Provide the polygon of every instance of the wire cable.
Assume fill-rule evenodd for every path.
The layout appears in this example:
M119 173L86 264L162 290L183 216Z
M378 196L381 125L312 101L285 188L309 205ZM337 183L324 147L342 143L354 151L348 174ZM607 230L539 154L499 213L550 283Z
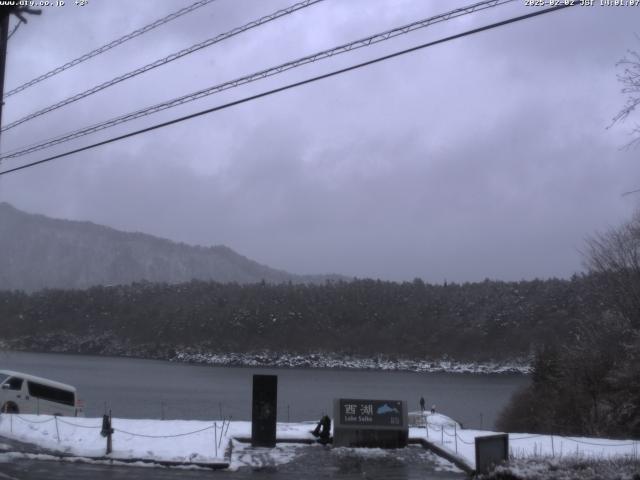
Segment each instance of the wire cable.
M96 56L152 30L160 26L217 0L199 0L191 5L181 9L162 18L157 20L152 23L141 28L133 31L109 43L91 51L71 61L31 80L5 93L3 97L4 99L26 89L58 74Z
M13 158L61 143L148 115L171 108L232 88L276 75L301 66L384 41L400 35L407 34L415 30L475 12L515 1L516 0L487 0L421 20L399 27L369 36L365 38L325 50L257 72L158 104L75 131L31 147L26 148L10 154L0 156L0 160ZM1 132L18 125L16 121L0 129Z
M58 418L58 422L64 424L78 428L93 429L99 429L103 427L100 425L94 426L86 425L82 425L74 423L69 422Z
M77 153L158 129L221 110L304 85L335 76L371 65L393 58L446 42L506 25L556 11L572 6L572 4L565 5L561 5L537 11L490 24L436 40L376 58L371 60L323 74L267 91L194 113L102 141L49 157L6 170L0 172L0 176L4 175L45 163Z
M112 86L169 63L190 54L267 23L302 9L323 1L324 0L305 0L283 9L282 9L241 26L174 53L112 79L25 116L2 127L1 131L3 132L35 118L75 102L106 89Z
M114 428L114 432L118 432L132 436L148 438L173 438L178 437L187 436L198 433L215 428L217 429L217 425L213 424L213 425L208 426L201 429L189 432L171 435L156 435L138 434Z
M582 444L593 446L610 447L616 447L633 446L636 442L624 443L616 443L618 444L611 443L603 444L605 443L592 442L581 440L575 438L560 436L560 438L577 443Z
M27 423L37 424L46 423L54 420L54 418L52 417L44 420L36 421L27 419L17 414L14 416L19 419Z
M463 444L470 445L474 445L475 443L475 438L474 436L474 441L470 442L465 440L458 434L456 434L457 439L461 441Z

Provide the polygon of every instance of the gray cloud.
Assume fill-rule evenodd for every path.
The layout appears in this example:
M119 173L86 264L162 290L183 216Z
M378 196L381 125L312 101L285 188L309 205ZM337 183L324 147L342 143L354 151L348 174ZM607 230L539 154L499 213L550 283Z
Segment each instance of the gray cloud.
M637 11L632 8L577 7L443 45L65 159L0 179L0 199L24 209L58 217L89 220L128 230L142 231L190 243L227 245L256 260L297 273L329 272L403 280L418 276L430 281L531 278L569 275L581 269L579 250L585 236L624 220L635 207L638 199L619 195L640 185L637 152L619 150L627 139L624 125L605 130L623 100L615 76L615 62L635 46ZM441 2L328 1L121 85L2 135L5 150L76 128L324 48L442 11ZM6 101L4 117L7 122L128 70L286 5L283 1L218 2ZM6 84L9 88L190 2L148 2L124 11L108 3L48 10L11 39ZM97 140L247 95L511 15L530 12L521 3L444 24L396 40L234 90L90 137Z

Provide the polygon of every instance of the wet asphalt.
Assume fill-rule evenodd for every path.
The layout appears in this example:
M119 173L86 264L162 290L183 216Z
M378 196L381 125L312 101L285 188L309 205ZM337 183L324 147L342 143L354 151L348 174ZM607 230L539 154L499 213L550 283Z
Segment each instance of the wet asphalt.
M201 468L165 467L154 465L131 465L106 462L99 463L71 457L64 459L48 455L34 447L0 438L0 480L63 480L88 479L92 480L113 479L140 480L200 479L209 478L223 480L288 479L399 480L463 479L467 477L452 465L418 446L397 450L379 450L335 448L319 446L279 445L274 449L254 449L244 444L234 450L231 470L214 470Z

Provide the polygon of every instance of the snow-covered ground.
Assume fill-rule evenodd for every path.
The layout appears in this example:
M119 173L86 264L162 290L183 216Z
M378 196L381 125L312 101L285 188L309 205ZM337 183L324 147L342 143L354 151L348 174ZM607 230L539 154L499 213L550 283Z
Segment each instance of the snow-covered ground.
M108 458L126 460L135 459L159 461L208 464L225 461L225 453L232 437L251 437L251 423L246 421L220 422L173 420L138 420L114 418L112 422L113 434L112 452ZM80 457L101 458L106 456L107 439L101 435L102 418L87 418L57 417L45 415L24 415L0 414L0 436L36 445L50 452ZM277 427L277 435L279 439L314 439L310 432L316 425L307 423L285 424L279 423Z
M509 440L510 456L519 459L548 457L559 458L575 457L579 458L604 459L620 457L639 459L640 441L634 440L617 440L600 438L580 437L571 437L556 435L546 435L522 433L509 433ZM491 431L467 429L462 429L459 424L448 417L437 413L432 415L428 413L426 420L429 428L411 428L409 437L423 437L445 448L452 453L466 460L471 467L475 469L475 438L500 433Z
M258 460L274 465L287 462L295 457L301 445L280 444L274 449L263 449L259 451L232 439L251 437L251 423L246 421L225 422L170 420L136 420L113 418L113 453L107 457L116 460L139 460L204 464L230 461L232 469L242 466L251 466ZM37 445L49 454L54 453L67 456L101 459L106 457L106 438L101 435L102 419L25 415L0 414L0 437ZM564 458L576 456L583 458L638 458L639 441L526 434L509 434L511 455L517 458L547 457ZM410 438L425 438L464 459L471 468L475 467L474 438L497 433L489 431L463 429L445 414L426 414L427 427L410 427ZM312 440L311 430L316 426L314 422L300 423L277 423L277 439L295 439ZM229 445L233 446L233 456L229 458Z

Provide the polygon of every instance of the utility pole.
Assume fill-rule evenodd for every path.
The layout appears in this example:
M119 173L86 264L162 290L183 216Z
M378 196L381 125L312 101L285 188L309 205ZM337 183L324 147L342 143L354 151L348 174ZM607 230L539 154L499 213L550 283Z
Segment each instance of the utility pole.
M27 23L27 19L22 14L31 14L40 15L42 11L27 7L9 6L2 6L0 9L0 90L0 128L2 124L2 112L4 104L4 84L7 46L9 33L9 22L11 14L15 14L22 23Z
M2 16L0 26L0 127L2 124L2 108L4 104L3 95L4 97L4 81L5 73L6 55L8 39L9 25L10 14L12 13L12 9L5 7L1 12Z

